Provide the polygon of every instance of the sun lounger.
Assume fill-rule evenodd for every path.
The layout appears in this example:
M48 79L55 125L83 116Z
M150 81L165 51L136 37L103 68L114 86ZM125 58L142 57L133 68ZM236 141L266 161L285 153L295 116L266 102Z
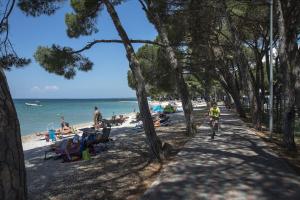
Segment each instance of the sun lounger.
M96 144L101 144L99 143L105 144L105 148L107 148L107 143L111 141L109 137L110 136L111 128L112 127L105 127L107 128L103 128L101 137L97 138L96 140Z
M111 139L109 138L111 130L111 126L110 125L108 126L103 128L102 133L100 133L97 131L93 133L94 132L86 133L88 132L84 132L84 134L83 138L81 142L82 148L82 150L86 148L89 148L90 152L91 153L93 154L98 151L95 149L95 145L101 144L101 143L105 144L105 149L107 149L107 143L111 141Z

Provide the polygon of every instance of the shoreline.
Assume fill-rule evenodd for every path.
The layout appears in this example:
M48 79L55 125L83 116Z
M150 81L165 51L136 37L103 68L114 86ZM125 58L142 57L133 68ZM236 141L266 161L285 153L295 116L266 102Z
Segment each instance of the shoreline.
M24 152L25 151L40 147L45 147L50 145L54 143L52 142L46 142L46 140L42 138L44 137L35 135L38 133L47 133L47 131L42 131L40 132L32 133L27 135L21 136L22 143L23 147ZM131 113L119 114L117 115L123 115L124 117L128 117L126 121L121 125L117 126L112 126L111 134L114 138L114 132L119 129L122 128L132 128L134 127L138 124L132 122L135 120L136 114L138 112L129 112ZM149 106L154 106L158 104L165 106L169 104L174 104L179 107L181 106L181 102L177 101L149 101ZM74 124L72 127L75 129L90 128L93 124L93 122L88 122L84 123ZM193 101L193 107L195 108L203 106L203 102L197 102ZM65 137L62 139L66 138L71 137L75 134L71 134ZM182 110L178 111L182 113Z
M21 136L21 139L23 147L23 151L25 151L40 147L45 147L50 145L54 143L52 142L46 142L46 140L42 138L44 137L35 135L38 133L42 133L43 134L48 132L46 131L39 131L41 132L32 133L27 135ZM120 114L121 115L125 116L123 117L128 117L125 122L121 125L117 126L112 126L112 132L117 129L126 127L131 128L129 127L133 127L137 124L136 123L132 123L133 119L135 119L136 113L134 112L130 112L132 113ZM71 127L75 129L79 129L88 128L92 126L93 124L93 122L88 122L84 123L81 123L72 125ZM70 134L66 136L62 139L66 138L71 137L75 134Z

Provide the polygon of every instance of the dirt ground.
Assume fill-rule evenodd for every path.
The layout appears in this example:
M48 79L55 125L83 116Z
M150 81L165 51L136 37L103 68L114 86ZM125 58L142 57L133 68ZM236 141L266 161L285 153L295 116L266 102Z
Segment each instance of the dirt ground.
M108 145L108 150L101 152L88 161L79 161L68 163L63 163L60 159L56 160L52 159L44 160L44 153L46 147L25 151L25 161L27 172L28 191L29 199L34 200L40 199L51 200L74 199L107 199L111 200L124 199L132 200L138 199L154 180L167 163L171 161L180 149L190 138L185 136L185 129L183 113L171 115L172 125L165 127L157 128L157 134L162 141L171 144L173 147L171 156L162 163L158 163L150 158L144 132L137 132L130 128L121 128L116 134L116 140L112 142ZM205 107L195 112L196 120L199 126L203 119L205 111Z
M253 128L250 117L246 118L248 119L243 119L243 120L252 131L256 133L260 138L264 140L268 146L273 151L282 158L294 169L296 173L300 175L300 153L299 149L300 145L300 138L299 136L295 136L295 140L296 146L298 150L295 152L287 151L283 144L282 135L278 133L273 133L272 138L272 140L270 140L270 134L265 126L263 126L262 131L259 131Z

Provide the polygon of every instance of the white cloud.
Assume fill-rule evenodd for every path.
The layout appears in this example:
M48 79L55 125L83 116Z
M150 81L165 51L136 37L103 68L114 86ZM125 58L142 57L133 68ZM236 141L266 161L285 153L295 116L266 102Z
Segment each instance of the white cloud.
M35 86L31 88L32 93L33 92L37 92L41 91L41 88L37 86Z
M34 85L31 89L30 88L31 92L37 93L38 91L38 93L47 92L54 92L59 90L59 87L55 85L47 85L43 87L35 86Z
M59 90L59 87L55 85L48 85L44 87L44 90L47 91L55 91Z

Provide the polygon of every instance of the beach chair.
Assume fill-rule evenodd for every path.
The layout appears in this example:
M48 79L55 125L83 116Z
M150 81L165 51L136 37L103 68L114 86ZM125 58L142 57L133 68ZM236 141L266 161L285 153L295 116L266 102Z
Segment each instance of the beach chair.
M50 149L46 150L44 156L44 160L47 160L47 154L51 152L56 154L56 155L55 159L62 158L63 158L65 162L67 159L66 146L68 141L73 139L66 139L64 140L59 142L54 145L51 146ZM75 156L80 158L80 150L78 146L72 146L72 147L68 152L70 157Z
M47 142L50 140L53 142L57 141L56 140L56 136L55 134L54 123L52 122L48 124L47 127L48 135L49 136L45 137Z
M102 134L102 135L99 141L101 142L99 143L105 143L109 142L109 138L111 130L111 127L105 127L104 129L103 127Z
M49 138L52 142L56 141L56 139L55 130L52 129L48 131L49 137Z
M86 135L85 144L88 148L90 148L92 154L94 151L94 145L101 144L101 143L105 144L105 148L107 148L107 145L110 140L111 142L111 139L109 138L111 130L110 120L103 120L103 124L104 126L102 130L102 134L99 130L94 130L93 132L85 131L84 130L84 135Z
M102 135L98 138L97 139L95 143L96 144L104 144L104 149L108 149L108 143L112 140L108 137L110 136L111 128L109 125L108 127L104 127L102 131Z

